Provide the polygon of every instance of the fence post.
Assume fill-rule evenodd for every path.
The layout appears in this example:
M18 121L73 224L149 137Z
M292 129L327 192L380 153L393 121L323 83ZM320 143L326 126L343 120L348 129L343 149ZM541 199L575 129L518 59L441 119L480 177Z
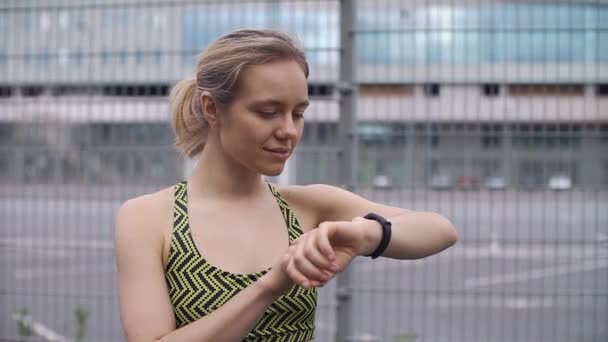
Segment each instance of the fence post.
M353 0L340 0L340 68L338 89L339 93L339 119L338 123L339 165L339 180L343 188L353 191L357 182L356 161L357 141L354 132L356 125L356 103L357 91L355 73L355 34L354 30L355 12L355 5ZM338 276L337 281L336 299L337 305L336 319L337 323L335 341L341 342L351 340L351 297L352 293L351 284L351 272L348 268Z

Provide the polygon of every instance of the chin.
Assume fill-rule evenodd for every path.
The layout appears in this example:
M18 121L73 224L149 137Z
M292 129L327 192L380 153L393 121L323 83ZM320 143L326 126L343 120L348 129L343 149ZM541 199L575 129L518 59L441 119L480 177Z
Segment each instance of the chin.
M283 172L284 168L284 164L283 164L279 166L281 167L276 166L278 167L264 168L260 173L264 174L263 175L271 177L280 175Z
M267 170L269 171L262 173L266 176L272 177L277 176L278 176L282 173L283 169L279 169L281 170Z

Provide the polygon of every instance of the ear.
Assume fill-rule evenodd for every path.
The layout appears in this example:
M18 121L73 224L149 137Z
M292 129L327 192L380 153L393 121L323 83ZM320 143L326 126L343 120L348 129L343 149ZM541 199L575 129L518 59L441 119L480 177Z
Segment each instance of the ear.
M215 101L209 92L205 91L200 95L201 106L205 120L207 121L210 127L216 127L219 123L219 118L218 107Z

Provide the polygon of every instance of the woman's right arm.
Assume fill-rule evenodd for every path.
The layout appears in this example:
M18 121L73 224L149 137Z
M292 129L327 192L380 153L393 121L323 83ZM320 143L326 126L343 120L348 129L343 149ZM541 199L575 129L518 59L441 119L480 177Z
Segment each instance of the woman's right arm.
M118 274L118 290L121 319L127 342L178 341L182 342L195 341L241 341L255 325L258 320L275 299L288 291L293 285L289 277L284 271L288 253L275 264L271 271L249 286L241 291L220 308L190 324L176 330L173 309L169 298L162 261L163 239L161 230L153 228L166 221L161 217L167 210L160 210L157 197L146 196L127 201L118 211L115 230L115 252Z

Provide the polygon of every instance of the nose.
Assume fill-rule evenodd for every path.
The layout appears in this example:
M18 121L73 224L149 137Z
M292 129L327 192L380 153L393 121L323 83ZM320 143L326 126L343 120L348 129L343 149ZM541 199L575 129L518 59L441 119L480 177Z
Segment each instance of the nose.
M286 139L295 138L298 133L298 129L294 120L291 114L287 115L284 115L280 125L276 132L277 138L282 139Z

